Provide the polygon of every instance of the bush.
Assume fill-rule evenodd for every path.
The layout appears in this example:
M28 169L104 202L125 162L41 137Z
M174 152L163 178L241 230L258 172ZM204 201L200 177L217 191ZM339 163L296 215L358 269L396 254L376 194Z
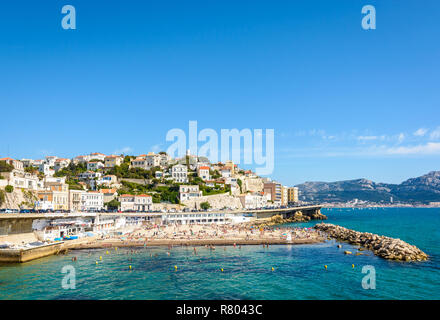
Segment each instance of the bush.
M212 207L211 206L209 203L209 202L202 202L200 205L201 209L206 210Z
M4 204L3 203L5 202L5 194L3 190L0 190L0 206Z
M110 210L114 210L119 208L120 206L120 202L115 199L112 200L106 204L108 209Z
M0 161L0 172L11 172L14 168L13 166L9 164L5 161Z
M9 193L12 193L14 189L15 188L11 185L7 185L5 188L5 191Z

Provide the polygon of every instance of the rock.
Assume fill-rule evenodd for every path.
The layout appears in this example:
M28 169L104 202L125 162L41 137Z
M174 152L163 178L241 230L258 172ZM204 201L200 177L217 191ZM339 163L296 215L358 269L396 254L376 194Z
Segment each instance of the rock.
M386 259L402 261L423 261L428 259L428 255L416 247L401 240L369 233L362 233L332 224L321 223L314 226L315 229L326 232L328 236L340 241L344 241L361 246L357 250L362 251L366 249L372 250L374 254ZM353 254L349 251L344 251L345 254ZM338 245L338 249L343 246ZM361 253L357 253L356 255L361 255Z

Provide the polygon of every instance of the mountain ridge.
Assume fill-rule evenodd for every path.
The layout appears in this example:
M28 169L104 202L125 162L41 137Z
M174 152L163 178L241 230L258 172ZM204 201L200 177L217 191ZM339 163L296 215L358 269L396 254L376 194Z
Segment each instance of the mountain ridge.
M420 203L425 204L440 201L440 171L432 171L424 175L414 178L408 179L399 184L379 183L363 178L358 179L337 181L333 182L309 181L296 185L299 189L300 195L300 200L311 202L348 202L356 199L366 201L380 203L386 203L397 202L413 204Z

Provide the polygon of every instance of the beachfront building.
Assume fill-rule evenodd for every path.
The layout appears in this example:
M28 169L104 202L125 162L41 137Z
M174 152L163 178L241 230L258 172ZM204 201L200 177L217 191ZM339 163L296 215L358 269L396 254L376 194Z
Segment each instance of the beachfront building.
M113 189L100 189L99 192L103 194L104 200L103 198L104 204L105 204L111 201L117 197L117 189L115 188L111 188Z
M68 196L69 198L68 192L64 191L52 190L42 190L37 193L38 200L35 204L38 210L65 210L65 211L69 210L69 203Z
M180 185L179 188L179 197L181 202L198 198L202 196L202 191L199 190L199 185Z
M252 193L240 195L239 197L242 204L243 208L248 209L256 209L263 208L267 206L268 195L263 192L260 192L256 193Z
M181 225L190 224L213 224L211 223L224 224L228 222L224 213L204 212L202 213L168 213L162 215L162 220L163 224L177 224Z
M176 164L178 165L174 165L171 169L171 176L174 181L178 183L187 183L188 181L188 171L186 166L181 164Z
M81 211L86 212L98 212L103 210L104 206L104 196L103 194L98 192L99 191L89 191L81 194Z
M152 196L143 194L141 195L136 195L124 194L119 197L119 201L121 205L120 208L122 212L143 212L148 211L151 209L152 203Z
M273 181L269 182L264 183L263 191L267 194L270 194L270 199L273 203L274 204L279 206L283 205L283 187L280 183Z
M112 168L116 166L120 166L123 162L123 158L121 156L111 155L110 156L106 156L104 162L105 168Z
M297 203L299 200L299 191L298 187L292 187L288 188L288 203L290 204Z
M199 177L203 180L206 181L210 180L210 170L209 166L200 166L197 171L198 177Z
M77 212L81 211L81 197L84 192L85 194L85 191L83 190L69 190L69 210L72 212Z

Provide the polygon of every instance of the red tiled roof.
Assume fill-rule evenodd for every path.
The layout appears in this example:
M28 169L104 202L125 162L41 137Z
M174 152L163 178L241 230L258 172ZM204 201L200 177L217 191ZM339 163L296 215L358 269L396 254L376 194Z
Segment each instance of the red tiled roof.
M211 169L207 166L203 166L199 167L199 170L207 170Z

